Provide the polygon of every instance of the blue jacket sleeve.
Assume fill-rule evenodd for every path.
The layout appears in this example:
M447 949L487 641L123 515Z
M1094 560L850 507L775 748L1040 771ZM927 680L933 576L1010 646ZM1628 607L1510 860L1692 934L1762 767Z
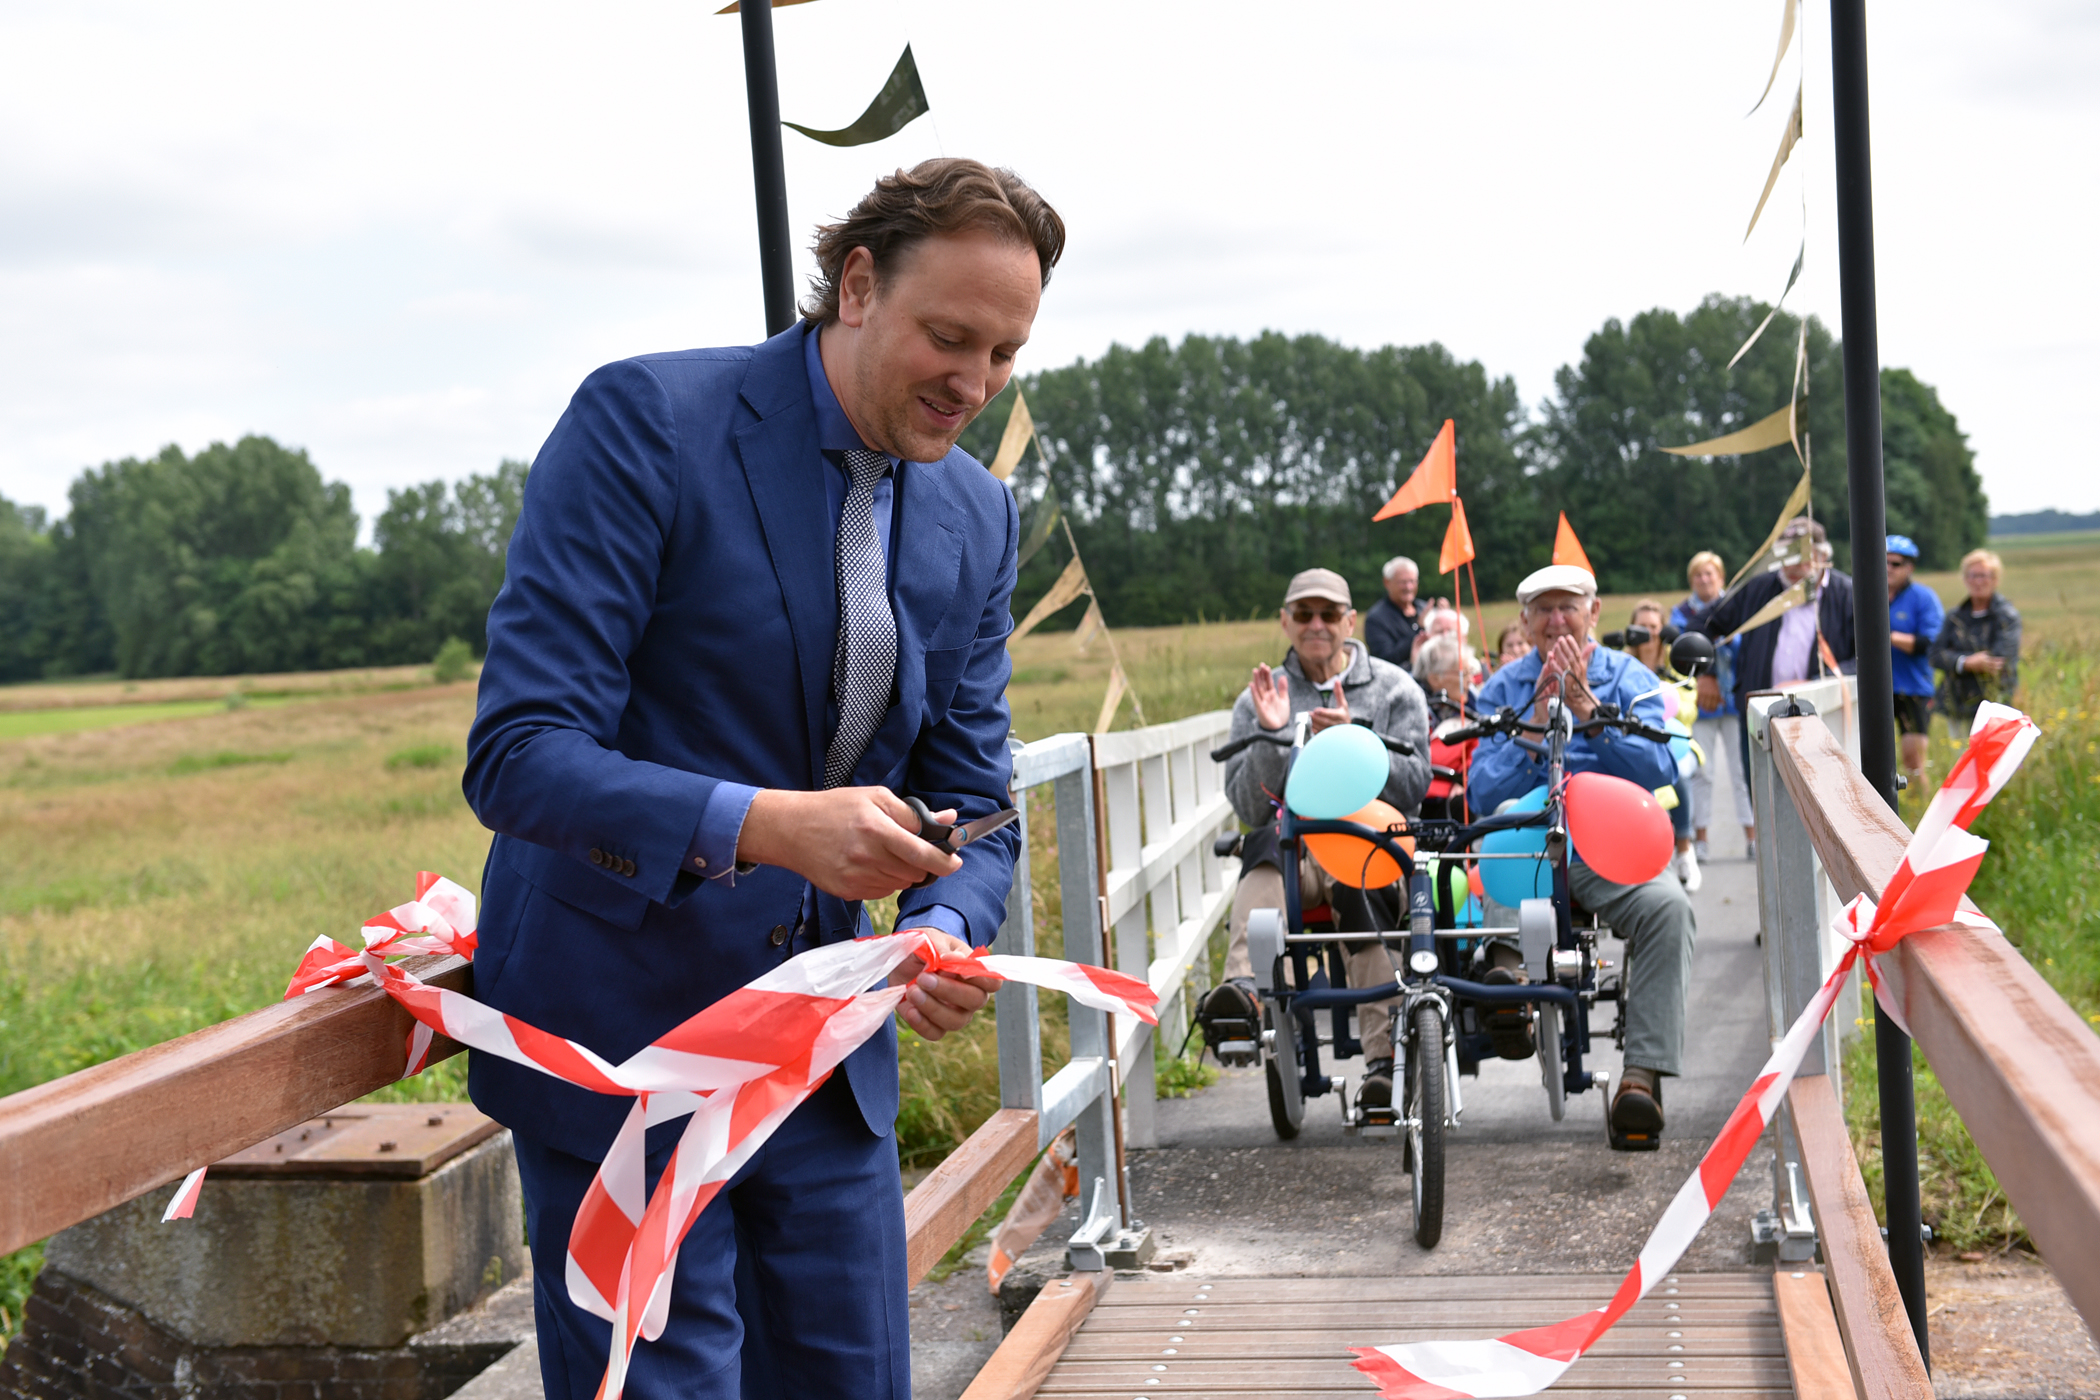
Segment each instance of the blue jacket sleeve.
M669 399L652 373L641 364L623 362L601 368L584 382L535 462L507 559L505 583L491 609L485 659L463 781L465 796L484 826L586 862L604 878L661 903L676 904L700 884L685 866L717 779L629 757L615 746L630 690L627 662L652 617L663 552L678 506L677 442Z
M919 736L908 760L907 788L936 810L953 807L966 818L1008 806L1012 769L1007 743L1012 723L1005 695L1012 664L1004 642L1012 627L1010 605L1017 574L1018 513L1010 492L998 491L1004 511L1003 559L981 613L965 667L942 720ZM962 868L926 887L901 892L897 927L940 926L978 947L990 946L1003 920L1021 840L1016 826L1010 825L961 849ZM962 928L950 928L937 911L943 906L961 919Z

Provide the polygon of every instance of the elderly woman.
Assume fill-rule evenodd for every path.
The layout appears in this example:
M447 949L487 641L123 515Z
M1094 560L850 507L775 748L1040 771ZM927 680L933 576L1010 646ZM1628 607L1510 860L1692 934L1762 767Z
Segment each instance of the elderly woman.
M1998 592L2003 561L1988 549L1976 549L1964 557L1960 564L1967 599L1949 608L1930 652L1932 664L1939 670L1938 703L1957 739L1964 738L1980 703L1985 700L2009 700L2016 691L2022 624L2019 612Z
M1713 671L1697 678L1697 714L1693 735L1707 759L1689 781L1695 855L1701 863L1709 859L1708 835L1714 804L1714 764L1726 753L1737 820L1743 830L1748 857L1755 858L1755 818L1736 730L1740 723L1732 679L1741 640L1712 637L1707 619L1724 592L1725 564L1720 554L1704 550L1691 558L1686 569L1690 594L1672 610L1670 621L1681 631L1697 631L1709 635L1717 650Z
M1631 611L1629 626L1645 630L1648 640L1624 648L1665 686L1678 694L1678 717L1688 719L1694 703L1690 683L1671 668L1664 639L1665 617L1661 603L1653 599L1641 599ZM1688 892L1697 892L1704 882L1692 834L1693 806L1687 779L1680 774L1670 784L1677 798L1669 811L1676 851L1674 871Z

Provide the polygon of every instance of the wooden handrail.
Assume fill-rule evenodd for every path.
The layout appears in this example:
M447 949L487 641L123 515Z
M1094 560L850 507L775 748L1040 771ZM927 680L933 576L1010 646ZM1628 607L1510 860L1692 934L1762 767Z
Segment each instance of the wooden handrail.
M394 1082L401 1077L411 1019L390 997L367 988L331 988L257 1010L0 1099L0 1255L11 1252ZM1037 1151L1037 1114L1023 1110L999 1110L907 1196L905 1203L909 1275L916 1285L1033 1159ZM435 985L471 992L471 966L459 958L421 958L404 964ZM431 1061L459 1053L459 1044L438 1036Z
M377 988L328 988L257 1010L0 1099L0 1255L20 1248L391 1083L401 1077L412 1019ZM463 959L425 957L404 964L435 985L470 991L471 966ZM458 1044L440 1036L432 1047L432 1061L459 1052Z
M1907 936L1879 966L1901 1015L2035 1243L2090 1328L2100 1332L2100 1038L1980 913L1967 903L1968 921ZM1834 889L1846 900L1862 892L1876 897L1900 860L1910 834L1849 761L1820 718L1772 719L1774 765L1799 811Z
M1861 1400L1932 1400L1934 1390L1911 1328L1830 1078L1820 1074L1796 1080L1789 1093L1788 1108L1798 1144L1833 1303L1846 1343L1846 1359Z

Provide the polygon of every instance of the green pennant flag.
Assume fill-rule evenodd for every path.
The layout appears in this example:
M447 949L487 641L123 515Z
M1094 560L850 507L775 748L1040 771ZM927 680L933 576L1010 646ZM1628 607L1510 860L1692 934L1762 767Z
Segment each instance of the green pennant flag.
M837 130L817 130L792 122L782 123L817 141L836 147L849 147L875 142L895 134L917 117L931 110L908 43L895 69L866 111L850 126Z

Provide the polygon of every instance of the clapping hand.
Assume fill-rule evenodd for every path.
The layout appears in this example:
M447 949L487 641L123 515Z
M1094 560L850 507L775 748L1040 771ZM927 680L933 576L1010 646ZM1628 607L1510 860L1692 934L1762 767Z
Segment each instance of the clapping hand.
M1333 690L1333 705L1316 708L1310 712L1309 721L1311 731L1316 734L1327 728L1337 725L1347 725L1351 720L1344 685L1337 676Z
M1578 641L1574 636L1562 636L1552 641L1543 662L1537 693L1539 697L1535 710L1535 722L1543 723L1546 716L1546 700L1559 693L1578 720L1586 721L1593 715L1597 702L1587 684L1586 675L1589 660L1596 647L1595 641ZM1566 676L1565 692L1559 688L1559 679Z
M1273 669L1265 663L1253 667L1249 688L1258 723L1265 730L1281 730L1291 721L1288 674L1280 669Z

